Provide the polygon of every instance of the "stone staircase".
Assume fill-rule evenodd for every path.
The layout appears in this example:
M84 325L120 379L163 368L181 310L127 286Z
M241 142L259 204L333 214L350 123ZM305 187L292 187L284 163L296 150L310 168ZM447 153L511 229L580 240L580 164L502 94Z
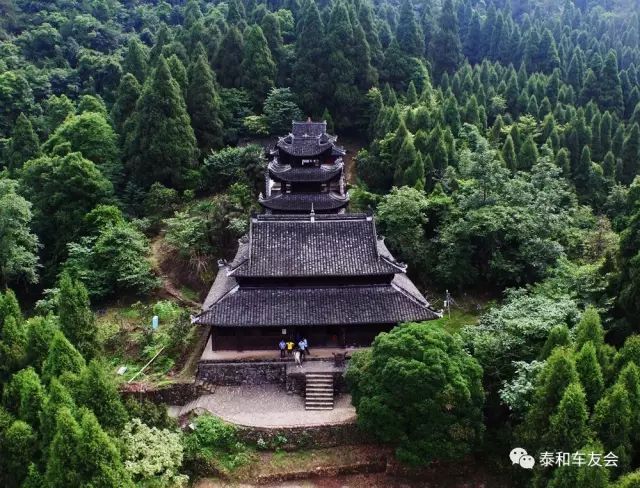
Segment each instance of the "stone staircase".
M305 374L306 381L305 404L305 410L332 410L334 407L333 372L309 372Z

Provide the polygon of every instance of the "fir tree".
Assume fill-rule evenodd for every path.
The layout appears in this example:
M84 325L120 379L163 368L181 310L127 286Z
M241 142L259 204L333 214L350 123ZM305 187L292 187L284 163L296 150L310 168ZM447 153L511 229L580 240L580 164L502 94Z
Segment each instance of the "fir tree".
M527 171L531 169L536 163L538 158L538 150L532 136L529 136L522 145L518 154L518 169L523 171Z
M458 23L456 14L452 0L445 0L438 20L438 25L431 42L430 49L430 54L433 61L436 74L440 76L444 73L453 73L460 63L462 54L458 28Z
M617 58L614 50L610 50L607 56L598 80L600 89L599 92L598 104L602 111L609 111L619 116L623 116L624 104L622 89L619 74Z
M398 25L396 32L396 37L401 50L408 56L418 57L424 55L424 37L421 29L415 18L413 6L411 0L403 0L400 6Z
M274 83L276 75L276 65L273 59L268 45L261 28L256 25L248 28L244 33L244 52L241 66L242 70L242 85L249 93L255 107L260 107L270 90L274 87Z
M90 307L87 289L79 280L72 279L67 272L63 272L59 283L58 314L61 330L69 341L75 346L84 357L89 358L93 357L98 351L97 328L95 317Z
M592 167L591 154L589 146L584 146L581 155L579 163L576 167L574 173L574 180L577 192L583 201L591 202L593 196L592 177Z
M244 43L241 31L236 27L232 26L228 30L222 41L215 60L215 67L218 80L222 86L230 88L240 88L242 84L242 76L243 78L242 66L244 50Z
M602 166L604 175L608 180L613 181L615 177L616 167L616 160L614 154L610 151L608 151L605 156L603 162Z
M601 368L597 358L596 349L592 342L588 341L582 347L576 355L576 368L582 385L584 389L589 407L593 407L601 395L604 389L604 381Z
M513 141L511 134L508 134L504 144L502 148L502 158L505 163L506 167L510 169L514 173L517 169L518 161L516 157L515 149Z
M182 96L185 97L188 84L188 78L187 71L183 63L177 55L173 54L167 59L167 63L171 76L176 82L180 89Z
M622 183L629 185L640 171L640 127L636 122L629 131L627 136L624 141L624 144L621 156L623 168L622 177Z
M579 383L572 383L565 389L559 404L553 415L551 416L549 429L545 437L545 442L549 445L553 445L554 449L565 452L575 452L589 439L590 435L587 423L588 421L588 414L585 393Z
M205 154L213 149L221 146L223 141L223 129L220 117L220 101L216 90L214 76L204 55L200 55L189 67L189 85L187 91L186 103L191 122L201 154Z
M52 443L50 445L47 460L47 465L45 478L49 486L72 487L77 487L82 486L81 462L82 452L80 452L82 432L80 427L68 407L60 409L56 416L56 428Z
M326 86L328 79L321 61L326 55L324 48L316 41L324 38L324 25L315 1L307 0L302 7L301 17L298 26L299 34L296 40L295 51L296 55L293 70L293 76L294 86L302 107L308 114L319 113L325 105L323 98L327 90Z
M135 110L136 105L141 93L141 87L135 76L130 73L126 73L122 78L119 86L116 101L111 112L111 118L116 132L120 135L122 140L124 140L128 131L127 122Z
M187 172L194 164L196 153L196 142L179 86L171 76L166 61L161 57L157 68L145 83L133 117L132 132L128 142L128 168L137 183L145 188L158 181L166 186L181 187Z
M92 360L82 371L77 389L77 401L82 405L87 407L93 411L102 426L115 431L119 431L123 426L127 419L127 413L123 405L116 385L112 376L104 365L96 360Z
M558 325L552 328L543 347L540 352L539 357L540 360L544 360L548 358L552 352L557 347L565 347L570 345L571 341L569 329L563 323L562 325Z
M65 373L72 373L79 374L85 366L85 361L82 356L65 337L59 330L54 336L46 359L43 365L43 371L42 375L44 380L48 381Z
M568 149L563 147L558 152L556 156L556 164L562 171L562 173L565 178L569 178L571 175L571 164L570 155Z
M39 141L28 118L22 112L16 120L11 137L10 145L8 150L9 170L12 173L20 169L26 161L39 157L41 153Z
M622 384L617 383L596 403L591 420L592 427L598 437L608 449L615 453L619 459L618 466L623 469L628 468L631 454L631 444L632 408L628 393Z
M144 83L148 67L147 53L144 47L140 42L137 37L133 36L129 42L127 52L123 61L123 73L129 73L135 77L139 84Z

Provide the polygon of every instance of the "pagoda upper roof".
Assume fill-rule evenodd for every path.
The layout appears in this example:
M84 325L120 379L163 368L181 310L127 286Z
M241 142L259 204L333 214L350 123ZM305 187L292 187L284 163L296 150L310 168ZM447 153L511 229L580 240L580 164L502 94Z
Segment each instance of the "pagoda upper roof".
M344 165L343 161L339 159L332 165L310 166L299 166L283 165L276 159L269 164L268 168L269 172L272 177L281 181L292 182L327 182L337 177L342 173Z
M293 192L291 193L279 193L266 198L260 198L259 203L265 207L272 210L287 212L302 212L309 213L312 209L319 212L323 212L337 210L347 205L349 201L348 195L343 196L335 192L321 193L311 193Z
M207 308L194 321L199 324L225 327L276 326L312 326L335 325L380 324L430 320L441 317L418 292L417 295L402 287L395 279L390 284L374 285L311 287L249 287L235 286Z
M373 217L363 214L344 214L342 215L259 215L251 219L247 245L241 248L227 271L230 276L239 277L277 278L290 277L334 277L390 275L405 272L406 267L392 258L390 254L381 251Z
M337 137L326 133L326 122L313 122L309 120L305 122L292 121L292 130L287 136L279 138L275 147L293 156L307 156L312 157L320 155L329 150L335 155L343 155L347 152L342 148L336 145Z

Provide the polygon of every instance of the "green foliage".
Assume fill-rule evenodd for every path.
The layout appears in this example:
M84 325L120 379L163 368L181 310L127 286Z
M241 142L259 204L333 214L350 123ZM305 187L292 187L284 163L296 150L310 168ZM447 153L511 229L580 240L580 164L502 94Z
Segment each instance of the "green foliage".
M25 115L21 113L15 123L11 136L11 141L8 148L8 165L10 172L14 172L20 169L26 161L41 156L39 140L33 129L31 122Z
M602 371L597 358L596 348L593 342L589 341L584 344L575 357L577 371L579 376L580 382L584 388L589 407L592 407L600 397L604 389L604 381Z
M146 237L129 222L121 221L112 223L108 222L97 228L95 233L84 237L77 243L71 243L68 247L68 258L64 265L64 269L85 284L91 296L101 299L116 294L125 293L144 294L157 286L158 282L154 274L148 257L149 253L149 245Z
M302 112L296 103L296 99L289 88L272 88L265 100L263 110L269 130L270 134L283 134L288 132L291 128L291 120L302 120Z
M106 365L97 360L92 360L81 372L77 386L76 398L79 404L90 409L104 428L117 432L122 428L127 419L127 413L121 400L117 387L111 374Z
M204 54L201 54L189 67L189 83L187 89L186 104L199 149L203 155L222 145L223 135L223 129L220 117L220 100L216 90L214 76Z
M188 478L179 474L183 457L183 447L179 433L147 426L139 419L134 419L125 425L119 439L122 446L122 454L125 467L133 480L139 486L170 487L184 486Z
M554 349L557 347L569 346L571 343L570 332L568 328L565 324L555 326L551 329L541 350L539 357L542 360L546 360Z
M86 159L79 153L72 153L65 156L42 157L28 162L21 173L20 185L21 193L33 204L33 227L44 247L43 261L46 266L59 262L66 254L66 244L76 238L80 229L78 223L81 222L87 212L94 208L97 204L104 203L111 197L113 189L111 184L100 172L93 162Z
M38 257L37 253L39 245L37 237L29 230L32 218L31 204L17 193L17 182L7 179L0 179L0 285L5 287L10 283L22 281L35 284L38 280Z
M30 425L36 428L39 426L39 413L42 409L45 398L45 390L38 375L33 369L29 367L20 371L12 376L3 393L3 405L10 411L15 414L17 418L26 422Z
M89 358L95 356L98 351L97 338L97 329L95 317L90 308L90 304L86 287L80 282L73 279L66 271L61 277L59 284L60 291L57 300L60 329L68 339L84 357Z
M579 383L574 383L567 386L556 410L552 415L550 419L550 427L545 440L549 445L563 452L575 452L590 439L590 433L587 425L588 417L588 413L585 393Z
M157 67L146 81L132 117L131 132L127 138L126 160L128 170L138 185L147 188L156 181L170 187L184 187L188 169L193 168L196 158L196 141L180 88L170 72L164 57L160 57Z
M190 471L204 473L213 468L225 472L229 472L246 463L248 459L245 446L238 441L236 429L233 425L228 424L218 418L211 415L201 415L194 421L195 429L184 437L184 453L185 463Z
M42 377L46 382L65 373L80 374L85 366L85 360L73 345L67 340L62 332L57 331L54 336L49 349L47 357L44 362L42 368Z
M364 429L383 441L396 445L396 452L401 461L413 464L427 464L434 459L461 458L480 440L483 429L481 412L484 396L481 379L482 371L479 365L463 348L460 338L430 324L407 324L377 336L370 351L363 352L350 363L347 376L358 415L358 422Z
M255 107L259 107L266 97L270 90L274 88L274 82L276 74L276 65L274 61L268 45L260 26L255 25L247 28L243 34L244 42L244 51L241 64L242 74L241 84L249 93Z
M236 148L230 147L214 152L205 159L202 171L203 180L201 184L203 188L220 191L225 189L232 184L236 182L244 182L252 188L263 182L263 176L262 171L264 168L263 153L261 148L255 144Z

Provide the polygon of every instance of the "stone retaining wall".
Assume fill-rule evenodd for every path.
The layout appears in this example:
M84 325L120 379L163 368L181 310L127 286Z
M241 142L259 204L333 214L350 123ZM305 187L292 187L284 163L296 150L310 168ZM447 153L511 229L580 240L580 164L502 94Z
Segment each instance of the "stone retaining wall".
M313 426L267 428L236 425L238 429L238 435L241 440L247 443L264 447L270 449L296 450L302 448L318 448L333 447L341 445L368 444L373 440L358 428L356 423L344 423Z
M146 400L158 404L175 405L180 406L185 405L191 401L207 393L194 383L184 383L173 383L158 387L139 383L122 385L121 390L121 395L125 398L132 398L138 400Z
M278 362L239 362L235 363L225 362L207 362L201 361L198 366L197 378L208 382L215 385L224 386L254 385L265 384L286 384L286 364Z

